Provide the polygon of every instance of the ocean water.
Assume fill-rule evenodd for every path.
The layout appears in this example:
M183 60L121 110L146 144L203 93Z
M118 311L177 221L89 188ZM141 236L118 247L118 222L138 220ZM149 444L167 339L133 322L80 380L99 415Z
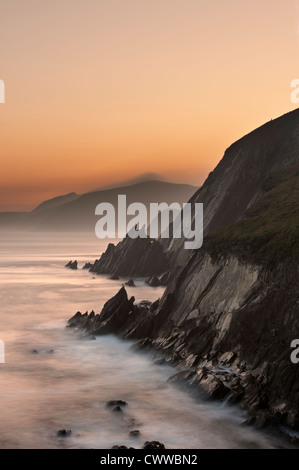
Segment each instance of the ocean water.
M269 448L281 445L275 439L253 429L240 426L245 417L242 411L237 408L221 404L196 401L187 393L166 382L177 371L172 367L155 365L150 355L131 350L132 342L122 340L112 335L100 337L93 341L80 339L74 331L66 328L66 322L77 311L95 310L98 314L106 301L117 292L125 280L112 281L103 276L95 276L81 269L74 271L65 268L66 261L78 259L80 269L85 261L93 261L105 249L106 243L95 238L69 234L15 234L1 233L0 238L0 338L5 342L5 363L0 365L0 448L82 448L107 449L120 444L140 448L146 440L159 440L168 448ZM163 288L150 288L140 279L136 288L129 288L128 293L135 296L137 301L146 300L154 301L163 294ZM106 405L107 400L124 399L128 404L123 413L113 413ZM56 436L59 429L73 430L71 436L64 438ZM129 432L136 429L140 430L140 438L130 437Z

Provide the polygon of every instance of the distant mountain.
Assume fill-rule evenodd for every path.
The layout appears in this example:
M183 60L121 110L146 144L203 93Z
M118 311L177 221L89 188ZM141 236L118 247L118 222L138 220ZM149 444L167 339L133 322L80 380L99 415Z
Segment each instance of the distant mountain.
M127 201L127 206L134 202L138 202L143 203L149 210L149 204L165 202L169 204L175 202L182 204L188 201L197 188L191 185L183 184L170 183L159 181L143 181L134 184L91 192L80 195L74 193L70 193L64 196L60 196L44 202L31 212L19 214L10 213L9 218L6 213L0 214L0 228L17 228L20 230L55 231L94 232L96 223L100 216L95 216L95 209L97 205L103 202L111 203L117 210L118 199L118 195L126 195ZM9 224L5 223L9 220Z
M33 210L32 213L34 213L49 209L52 209L68 202L70 202L78 198L80 196L74 192L72 192L65 195L60 196L44 201Z

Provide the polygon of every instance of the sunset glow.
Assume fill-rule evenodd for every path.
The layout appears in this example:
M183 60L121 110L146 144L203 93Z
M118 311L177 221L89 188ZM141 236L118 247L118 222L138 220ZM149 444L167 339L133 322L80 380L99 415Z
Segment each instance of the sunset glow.
M0 187L0 211L29 210L45 199L72 191L79 193L135 177L146 172L155 172L167 180L192 183L199 186L221 158L226 148L236 140L260 125L295 108L290 98L292 79L299 78L298 61L298 8L293 0L244 1L234 0L208 2L200 0L54 0L50 2L39 0L0 0L0 41L1 45L0 78L5 82L6 102L0 106L1 160Z

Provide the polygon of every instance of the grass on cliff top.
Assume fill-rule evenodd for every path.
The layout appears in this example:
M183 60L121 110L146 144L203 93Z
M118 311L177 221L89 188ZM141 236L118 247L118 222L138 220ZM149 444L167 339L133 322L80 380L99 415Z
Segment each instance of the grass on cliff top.
M298 163L270 176L264 183L262 196L246 211L244 219L213 232L207 239L207 246L213 254L218 256L224 252L234 253L244 259L253 261L259 264L274 266L278 263L288 259L299 260L299 163Z

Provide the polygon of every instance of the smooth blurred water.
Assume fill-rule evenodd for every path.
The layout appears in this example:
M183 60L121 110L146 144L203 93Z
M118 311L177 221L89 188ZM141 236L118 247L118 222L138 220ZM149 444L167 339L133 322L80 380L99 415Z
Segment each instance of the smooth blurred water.
M261 433L239 425L245 419L238 408L198 402L186 393L167 383L167 378L176 372L172 367L155 365L149 356L130 350L131 342L123 341L112 335L100 337L93 341L79 339L75 332L65 327L67 320L77 311L95 310L98 314L106 301L116 293L125 280L111 281L102 276L95 276L81 269L74 271L64 268L67 261L77 259L80 267L87 261L93 261L105 248L106 243L91 237L55 234L48 236L32 234L16 234L1 233L0 238L0 337L5 343L5 364L0 364L0 448L110 448L117 443L138 448L147 440L160 440L168 448L261 448L276 446L276 442ZM150 288L140 279L136 288L128 288L129 295L134 295L137 301L146 299L153 301L162 296L163 288ZM123 414L114 413L106 407L106 401L121 398L129 403ZM58 438L56 432L61 429L72 429L72 437ZM140 438L129 438L129 430L140 429ZM33 353L32 349L39 350L38 354Z

